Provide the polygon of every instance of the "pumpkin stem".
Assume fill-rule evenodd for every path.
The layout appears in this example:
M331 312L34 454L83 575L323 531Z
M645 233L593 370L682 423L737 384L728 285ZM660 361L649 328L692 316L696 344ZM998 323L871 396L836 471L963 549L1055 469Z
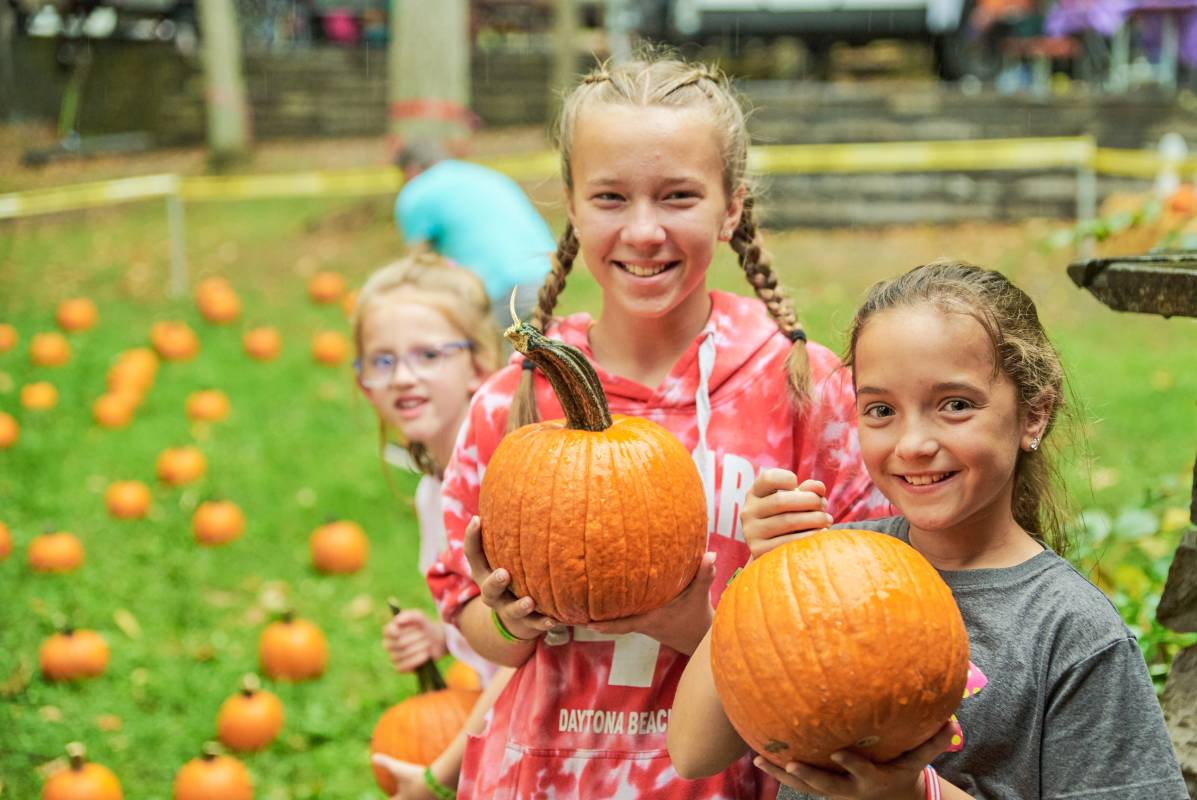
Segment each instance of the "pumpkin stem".
M416 669L420 693L426 693L445 689L447 686L434 660L430 658ZM399 613L401 609L396 598L392 596L386 600L393 617Z
M65 748L68 755L71 770L76 771L81 770L85 763L86 750L84 745L80 742L70 742Z
M247 697L251 697L260 690L261 686L258 676L252 673L250 673L244 676L242 683L242 694Z
M547 377L565 413L567 425L570 429L600 432L610 428L613 423L605 395L595 369L578 349L563 342L547 338L532 326L518 320L503 333L518 351L533 362Z
M223 754L219 744L215 742L210 741L204 743L201 749L201 757L204 762L212 762Z

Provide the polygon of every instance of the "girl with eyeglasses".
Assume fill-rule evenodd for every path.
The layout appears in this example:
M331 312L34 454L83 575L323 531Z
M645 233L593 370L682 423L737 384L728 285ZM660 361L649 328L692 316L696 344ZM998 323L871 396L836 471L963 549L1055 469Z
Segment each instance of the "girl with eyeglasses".
M380 443L386 452L391 430L423 476L417 486L415 502L420 534L419 570L426 573L447 545L441 506L441 479L472 396L485 378L498 368L501 358L499 336L483 284L475 275L432 253L416 253L372 273L359 293L352 319L357 356L355 366L359 387L375 409L380 422ZM408 672L448 652L477 670L486 689L467 727L478 725L511 674L480 657L455 629L428 618L421 610L407 609L396 614L383 628L383 645L397 671ZM397 777L399 799L441 797L455 786L465 743L465 732L427 769L376 754L374 760Z

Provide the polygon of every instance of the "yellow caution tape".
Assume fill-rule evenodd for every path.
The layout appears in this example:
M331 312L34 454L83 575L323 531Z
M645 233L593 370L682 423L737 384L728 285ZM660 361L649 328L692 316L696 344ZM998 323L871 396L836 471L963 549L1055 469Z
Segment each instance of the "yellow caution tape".
M749 153L749 169L758 174L868 173L1092 168L1096 173L1150 179L1158 173L1163 163L1156 152L1097 148L1091 136L1030 139L758 146ZM0 219L75 210L138 200L177 196L186 201L250 200L271 197L319 197L394 194L402 185L402 174L393 167L370 167L341 170L240 176L201 176L153 175L0 195ZM554 178L560 167L559 155L550 151L484 159L479 162L521 181ZM1197 170L1197 157L1185 160L1178 168L1187 176Z

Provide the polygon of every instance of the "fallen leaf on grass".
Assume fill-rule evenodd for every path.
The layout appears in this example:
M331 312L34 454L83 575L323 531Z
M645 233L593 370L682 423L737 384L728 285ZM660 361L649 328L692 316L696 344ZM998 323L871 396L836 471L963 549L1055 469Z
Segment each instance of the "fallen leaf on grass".
M55 723L61 722L63 718L63 712L57 707L48 705L40 707L38 712L44 721Z
M130 639L136 639L140 638L142 632L139 623L132 613L123 608L115 610L113 615L114 621L118 628Z
M104 714L97 717L95 721L97 726L101 731L110 732L120 731L123 727L123 721L121 717L113 714Z

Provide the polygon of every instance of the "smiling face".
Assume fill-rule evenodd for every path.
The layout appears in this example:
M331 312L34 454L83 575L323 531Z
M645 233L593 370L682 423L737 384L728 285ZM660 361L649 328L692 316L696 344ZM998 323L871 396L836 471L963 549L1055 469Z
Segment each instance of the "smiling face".
M1026 449L1043 425L1019 411L1014 383L1003 373L994 374L993 346L982 324L967 314L947 313L927 303L882 311L868 319L856 342L854 371L862 458L875 483L910 522L912 531L992 539L1021 531L1011 512L1014 475L1020 449Z
M569 211L587 266L603 290L605 320L670 319L687 326L695 319L700 327L710 309L704 279L719 240L733 231L742 208L742 192L725 192L718 130L701 109L597 104L580 113L573 135Z
M466 335L416 292L399 290L377 297L367 308L361 319L361 363L376 363L387 356L399 357L388 383L377 388L361 387L384 422L398 429L407 441L424 444L435 461L442 466L447 463L459 428L465 418L470 397L481 383L483 376L467 349L447 349L425 359L428 363L420 366L421 357L447 344L464 340Z

